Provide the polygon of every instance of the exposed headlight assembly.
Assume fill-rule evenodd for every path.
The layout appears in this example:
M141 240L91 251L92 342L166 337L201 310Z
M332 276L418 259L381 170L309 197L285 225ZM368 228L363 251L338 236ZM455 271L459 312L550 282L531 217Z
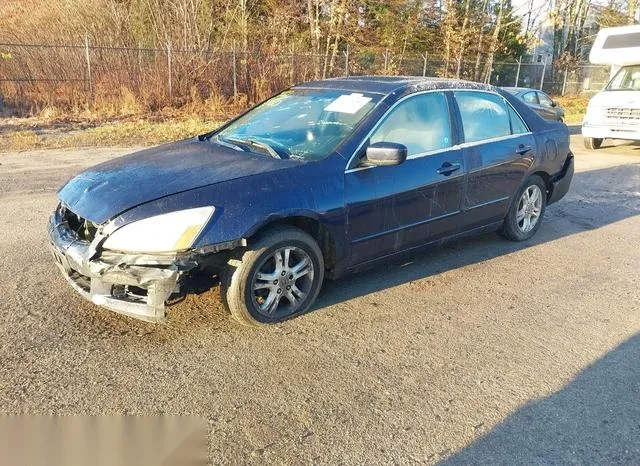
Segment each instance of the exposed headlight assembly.
M162 253L183 251L191 247L214 213L215 208L211 206L178 211L151 217L128 224L118 229L107 238L102 246L106 249L124 252L149 253Z

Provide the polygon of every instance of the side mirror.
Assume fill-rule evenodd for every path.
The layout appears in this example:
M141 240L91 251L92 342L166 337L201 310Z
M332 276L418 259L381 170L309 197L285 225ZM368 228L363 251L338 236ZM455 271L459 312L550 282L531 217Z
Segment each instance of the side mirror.
M387 142L378 142L368 146L363 161L363 165L383 166L396 165L403 163L407 157L407 147L399 143Z

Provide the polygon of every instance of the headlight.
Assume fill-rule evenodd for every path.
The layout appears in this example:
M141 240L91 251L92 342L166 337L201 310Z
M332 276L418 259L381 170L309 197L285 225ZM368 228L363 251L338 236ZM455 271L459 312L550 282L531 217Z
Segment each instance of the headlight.
M118 229L107 238L103 245L105 249L127 252L154 253L182 251L191 247L213 214L215 207L203 207L172 212L133 222Z

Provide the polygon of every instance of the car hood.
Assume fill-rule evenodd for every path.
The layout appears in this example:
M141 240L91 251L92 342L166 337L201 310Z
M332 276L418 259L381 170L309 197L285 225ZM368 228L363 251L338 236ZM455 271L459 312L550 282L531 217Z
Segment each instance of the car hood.
M589 106L608 107L633 108L640 108L640 91L601 91L590 99Z
M194 138L149 149L114 159L85 170L67 182L58 192L59 200L76 214L98 224L106 221L125 211L144 203L174 194L205 186L242 177L260 174L296 165L301 162L286 160L279 160L256 154L238 151Z

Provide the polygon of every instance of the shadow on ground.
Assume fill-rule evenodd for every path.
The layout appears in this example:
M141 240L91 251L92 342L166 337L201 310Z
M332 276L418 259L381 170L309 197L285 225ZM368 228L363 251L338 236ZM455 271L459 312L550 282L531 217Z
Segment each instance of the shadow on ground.
M313 309L315 310L426 277L487 260L578 233L601 227L640 214L640 164L628 164L609 168L576 173L570 191L565 198L548 208L542 226L534 238L522 243L510 242L495 234L491 234L459 241L445 247L406 255L390 263L333 281L326 281L322 291Z
M526 404L486 434L442 463L442 465L477 464L531 465L538 464L640 464L640 363L640 334L636 334L601 359L584 369L577 377L561 390L547 397Z

